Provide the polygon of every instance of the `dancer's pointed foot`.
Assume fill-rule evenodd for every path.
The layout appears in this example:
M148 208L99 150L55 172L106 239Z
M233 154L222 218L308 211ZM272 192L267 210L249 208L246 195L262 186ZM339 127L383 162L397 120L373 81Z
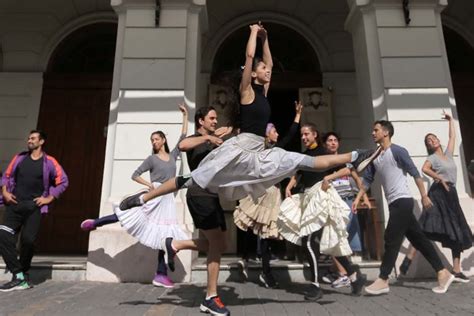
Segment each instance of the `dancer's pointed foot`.
M379 155L383 147L379 146L378 148L374 149L362 150L364 149L357 149L356 151L358 156L357 157L352 163L352 164L356 169L357 172L360 173Z
M135 207L143 205L143 204L140 200L141 195L142 195L148 192L148 190L144 189L139 191L138 192L127 196L123 198L119 205L119 210L124 211L132 208Z
M93 219L87 219L83 221L80 226L83 231L91 231L96 229L95 222Z

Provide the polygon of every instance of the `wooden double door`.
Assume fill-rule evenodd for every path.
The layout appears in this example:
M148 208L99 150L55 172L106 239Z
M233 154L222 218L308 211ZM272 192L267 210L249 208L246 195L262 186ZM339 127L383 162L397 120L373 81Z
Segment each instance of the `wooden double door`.
M80 226L81 221L87 218L98 217L99 211L104 162L111 89L111 80L110 75L106 76L95 75L91 76L72 75L74 76L59 75L45 78L38 123L38 128L46 132L48 137L44 148L47 153L55 157L63 167L69 178L69 187L59 200L55 201L50 210L49 214L42 219L41 229L38 241L38 252L52 254L87 254L89 234L81 231Z

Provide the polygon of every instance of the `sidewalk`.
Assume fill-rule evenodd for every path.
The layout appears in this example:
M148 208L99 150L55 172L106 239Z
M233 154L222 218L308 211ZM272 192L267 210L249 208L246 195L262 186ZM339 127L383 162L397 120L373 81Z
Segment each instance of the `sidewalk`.
M319 315L462 315L472 315L474 311L474 280L467 284L453 283L447 294L438 295L431 292L431 288L435 286L435 281L409 281L391 284L391 292L387 295L376 297L353 297L349 295L349 288L334 290L323 284L325 296L317 303L304 301L303 294L307 285L300 283L282 285L283 289L274 290L266 289L254 283L223 283L219 288L221 298L231 311L232 315L250 315L254 316L265 315ZM111 315L115 316L124 315L204 315L199 313L199 306L205 294L204 284L181 284L172 289L155 288L151 284L80 282L60 282L48 281L35 286L33 289L23 291L0 293L0 315Z

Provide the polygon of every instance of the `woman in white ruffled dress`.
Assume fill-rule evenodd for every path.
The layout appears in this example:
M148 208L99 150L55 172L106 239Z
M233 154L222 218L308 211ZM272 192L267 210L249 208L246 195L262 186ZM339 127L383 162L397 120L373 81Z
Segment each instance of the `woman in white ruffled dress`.
M86 231L93 230L104 225L111 224L120 221L121 226L126 229L128 233L138 239L140 243L153 249L159 249L157 271L152 283L156 286L171 288L174 284L167 275L167 269L164 257L164 252L161 248L161 242L164 238L171 237L177 239L188 239L188 235L179 227L177 219L174 194L170 193L148 202L141 206L132 208L127 212L123 212L119 210L118 205L114 207L114 214L95 219L88 219L82 222L81 228ZM180 153L178 145L170 152L165 134L161 131L152 132L150 139L153 153L145 159L132 175L133 180L145 186L150 190L157 188L164 182L176 175L176 161ZM186 136L188 127L188 112L184 104L180 104L179 108L183 115L183 120L181 134L177 144ZM140 176L146 172L150 172L151 183Z

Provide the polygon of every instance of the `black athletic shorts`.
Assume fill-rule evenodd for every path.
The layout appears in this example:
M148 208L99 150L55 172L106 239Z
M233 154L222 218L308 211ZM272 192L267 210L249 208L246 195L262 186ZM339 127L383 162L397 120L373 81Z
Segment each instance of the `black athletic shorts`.
M187 203L189 210L194 222L195 227L199 229L206 230L221 228L222 231L226 231L226 224L224 215L224 211L221 206L218 197L207 196L203 196L187 195Z

